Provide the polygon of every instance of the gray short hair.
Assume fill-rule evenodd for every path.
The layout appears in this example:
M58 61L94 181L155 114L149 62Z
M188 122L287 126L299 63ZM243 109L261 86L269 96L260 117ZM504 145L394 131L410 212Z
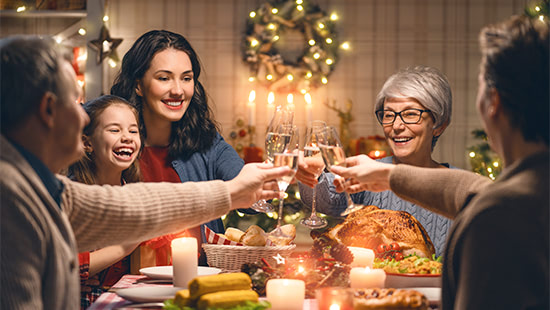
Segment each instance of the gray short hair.
M401 70L389 77L384 84L377 96L375 106L375 111L382 109L384 103L387 98L413 98L420 102L425 108L431 111L434 118L435 129L445 123L450 123L452 111L452 95L450 86L446 77L438 70L432 67L424 66L416 66Z
M0 70L1 82L0 103L1 129L2 133L8 132L14 129L38 108L41 98L49 91L59 96L62 87L60 65L65 60L71 62L70 53L55 42L52 38L46 37L20 35L5 38L0 40Z
M401 70L389 77L384 84L377 96L374 111L383 109L384 102L388 98L414 98L427 109L431 110L434 120L434 129L444 124L449 124L451 120L452 108L452 92L448 81L444 74L432 67L424 66L416 66ZM432 150L435 145L439 137L434 137L432 143Z

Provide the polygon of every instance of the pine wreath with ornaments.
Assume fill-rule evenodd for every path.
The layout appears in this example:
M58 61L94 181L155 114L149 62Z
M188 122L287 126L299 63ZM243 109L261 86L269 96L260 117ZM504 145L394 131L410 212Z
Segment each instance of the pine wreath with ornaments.
M335 13L328 15L317 5L304 0L268 0L255 11L250 12L247 22L244 44L244 60L250 67L250 80L266 85L271 91L298 92L306 93L311 89L328 83L328 77L338 61L338 48L348 48L349 44L345 43L340 46L336 35L335 28L338 17ZM281 46L285 44L287 37L292 31L299 31L303 39L304 48L299 56L295 59L285 59L282 54Z

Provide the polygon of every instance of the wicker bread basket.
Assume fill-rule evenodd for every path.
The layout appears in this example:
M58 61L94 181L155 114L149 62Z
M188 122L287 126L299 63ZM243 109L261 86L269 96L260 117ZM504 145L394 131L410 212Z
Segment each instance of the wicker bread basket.
M260 261L263 258L267 260L269 264L274 264L276 259L272 258L278 254L285 258L286 258L293 252L296 246L295 244L284 246L240 246L230 245L204 244L202 246L207 256L207 261L209 266L219 268L226 272L237 272L241 270L241 266L246 263L252 263Z

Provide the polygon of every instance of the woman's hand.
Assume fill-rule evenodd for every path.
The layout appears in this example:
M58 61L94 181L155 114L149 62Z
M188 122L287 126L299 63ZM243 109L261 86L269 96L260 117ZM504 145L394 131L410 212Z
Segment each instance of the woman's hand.
M233 179L226 182L231 196L231 209L248 208L255 202L261 199L281 198L281 193L278 187L276 179L292 172L288 166L275 167L270 163L249 163L244 166L239 174Z
M299 162L297 171L295 177L295 179L308 186L313 188L318 182L318 178L317 174L319 169L318 167L313 167L308 165L304 157L303 151L299 151Z
M390 190L389 181L389 175L394 166L393 164L387 164L378 162L365 155L357 155L359 156L348 157L346 160L346 167L336 166L332 166L331 171L347 180L343 183L341 180L335 181L336 190L340 192L345 191L352 193L368 190L368 191L379 192L387 190Z

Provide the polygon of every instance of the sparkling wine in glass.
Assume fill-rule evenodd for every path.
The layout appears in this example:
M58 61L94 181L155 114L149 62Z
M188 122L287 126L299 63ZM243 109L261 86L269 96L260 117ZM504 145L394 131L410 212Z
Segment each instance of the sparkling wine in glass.
M294 113L289 107L277 106L276 110L267 128L266 133L265 148L267 156L267 160L273 164L274 154L282 151L290 138L288 135L280 134L284 130L286 126L291 126L293 121ZM256 211L265 213L275 211L274 207L269 203L263 199L254 203L251 208Z
M310 169L315 175L317 179L322 172L325 166L325 164L319 149L318 140L318 134L326 127L326 123L322 121L312 121L306 129L304 149L304 160ZM300 223L305 226L312 229L324 228L327 224L326 220L318 216L316 212L316 189L317 185L313 186L311 214L308 218L301 219Z
M337 132L335 128L331 126L327 127L319 133L318 138L320 151L326 166L330 169L334 165L341 166L345 166L345 160L346 158L344 149ZM348 206L341 214L343 216L347 215L355 211L360 210L364 206L359 204L355 204L350 197L349 193L345 192L346 197Z
M291 173L277 179L280 192L285 192L294 177L298 167L299 149L299 129L295 126L281 126L287 131L283 131L284 134L288 134L290 138L289 141L283 150L274 154L273 159L274 157L273 163L275 167L282 166L287 166L291 168ZM270 233L272 237L279 238L289 238L280 230L283 214L284 197L279 200L278 219L276 229Z

